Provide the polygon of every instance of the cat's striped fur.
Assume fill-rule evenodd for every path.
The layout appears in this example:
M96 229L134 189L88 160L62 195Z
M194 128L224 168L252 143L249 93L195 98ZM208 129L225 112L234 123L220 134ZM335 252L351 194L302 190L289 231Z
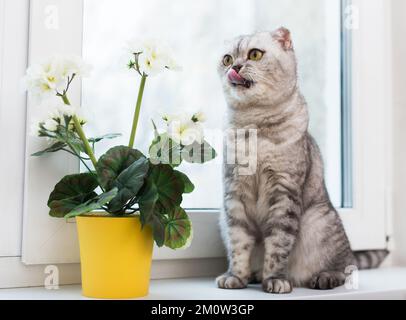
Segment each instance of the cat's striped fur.
M220 288L232 289L243 288L251 281L259 281L267 293L289 293L294 286L306 286L317 289L328 289L343 285L346 277L345 270L348 266L354 265L360 268L377 267L387 255L387 251L353 253L339 216L331 203L325 186L321 154L315 141L308 132L308 115L307 104L298 87L296 59L289 31L283 27L274 32L263 32L238 38L226 53L232 57L232 66L220 62L219 70L228 106L228 129L257 129L257 170L251 175L238 174L239 163L224 165L225 192L224 197L224 211L221 218L222 233L228 250L229 262L229 271L216 279ZM229 80L232 67L250 84L246 86ZM264 53L262 59L254 61L248 59L249 51L256 48Z

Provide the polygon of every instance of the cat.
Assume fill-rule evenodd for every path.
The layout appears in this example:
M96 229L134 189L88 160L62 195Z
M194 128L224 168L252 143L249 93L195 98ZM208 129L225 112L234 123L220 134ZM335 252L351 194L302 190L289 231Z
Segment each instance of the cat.
M225 289L241 289L253 282L261 283L264 291L270 293L290 293L294 287L304 287L323 290L334 288L345 284L347 267L355 266L359 269L378 267L388 253L386 250L358 252L352 251L340 217L331 202L325 186L322 157L316 142L308 131L309 116L306 101L299 89L297 71L297 62L290 31L283 27L271 32L261 32L237 38L219 63L218 69L228 107L228 130L244 129L257 130L257 170L251 175L238 174L239 164L224 164L224 209L221 214L220 225L228 253L229 268L227 272L216 279L217 287Z

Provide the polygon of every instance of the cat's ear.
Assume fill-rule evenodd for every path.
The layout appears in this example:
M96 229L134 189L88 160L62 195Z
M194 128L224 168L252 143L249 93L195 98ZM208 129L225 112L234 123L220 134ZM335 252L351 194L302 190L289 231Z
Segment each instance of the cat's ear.
M290 31L286 28L284 27L282 27L272 32L272 37L281 44L282 48L287 51L289 50L293 50L293 45Z

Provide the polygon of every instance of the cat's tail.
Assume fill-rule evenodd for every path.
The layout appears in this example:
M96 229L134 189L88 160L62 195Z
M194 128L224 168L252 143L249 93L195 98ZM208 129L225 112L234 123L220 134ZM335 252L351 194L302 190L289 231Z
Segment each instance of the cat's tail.
M354 252L354 255L356 260L357 266L360 270L365 269L371 269L378 268L385 259L388 256L389 252L388 250L378 250L374 251L360 251Z

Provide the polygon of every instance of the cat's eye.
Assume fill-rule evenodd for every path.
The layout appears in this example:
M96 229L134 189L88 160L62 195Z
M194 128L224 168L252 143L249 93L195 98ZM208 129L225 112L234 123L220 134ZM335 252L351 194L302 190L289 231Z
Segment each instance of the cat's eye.
M224 66L229 66L233 64L233 60L232 56L228 55L225 55L223 59L223 62Z
M264 52L258 49L252 49L249 53L248 57L249 59L250 60L254 61L258 61L263 58Z

